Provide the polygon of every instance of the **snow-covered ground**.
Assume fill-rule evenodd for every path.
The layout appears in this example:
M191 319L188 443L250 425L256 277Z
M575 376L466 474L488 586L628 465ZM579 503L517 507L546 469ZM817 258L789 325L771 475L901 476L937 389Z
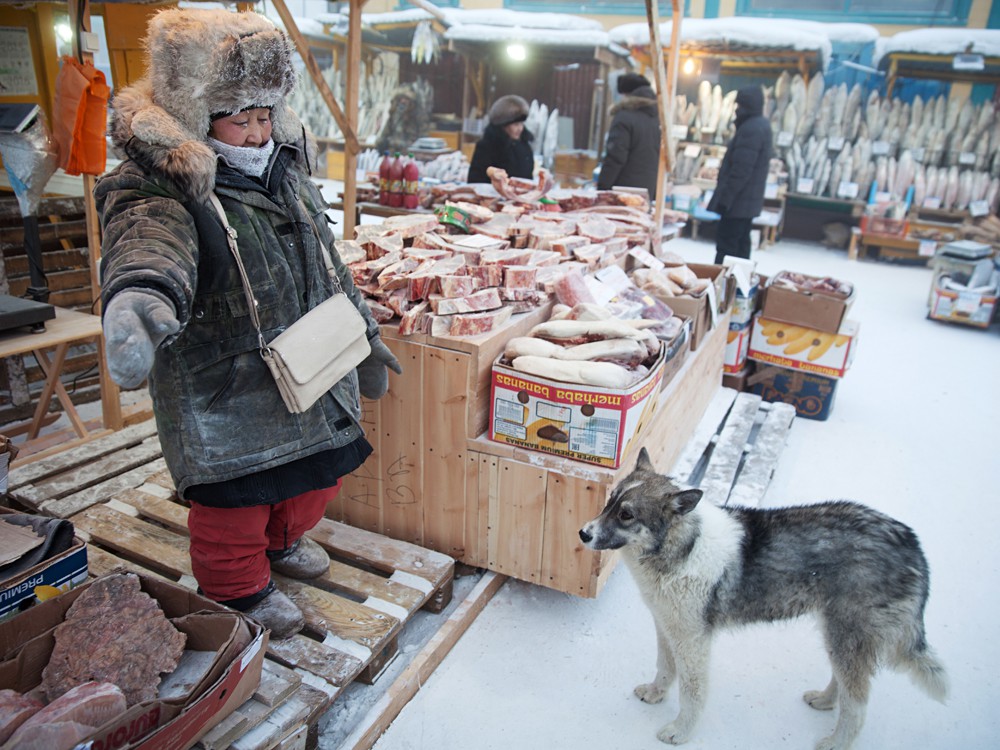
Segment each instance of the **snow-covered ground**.
M825 422L796 419L764 504L781 505L831 498L854 498L896 516L918 531L932 570L932 589L926 615L927 637L950 671L953 695L945 707L930 700L903 676L885 671L874 680L866 724L856 750L996 748L1000 737L1000 714L993 703L1000 697L1000 626L998 622L1000 497L995 466L1000 409L995 383L1000 367L1000 334L925 320L930 272L925 268L846 260L844 252L784 241L755 255L762 273L787 269L852 280L860 293L851 316L862 322L860 348L853 368L839 386L832 416ZM625 568L619 565L597 599L582 599L514 580L504 586L378 742L375 750L554 750L659 748L655 733L677 713L676 689L658 706L645 705L632 695L632 687L653 677L655 652L653 625ZM716 750L808 748L831 731L836 716L807 707L800 694L827 685L829 669L817 629L810 619L750 628L718 636L711 661L711 687L706 711L688 747ZM715 250L708 243L677 240L668 246L691 261L710 262ZM335 750L331 735L323 734L320 747Z

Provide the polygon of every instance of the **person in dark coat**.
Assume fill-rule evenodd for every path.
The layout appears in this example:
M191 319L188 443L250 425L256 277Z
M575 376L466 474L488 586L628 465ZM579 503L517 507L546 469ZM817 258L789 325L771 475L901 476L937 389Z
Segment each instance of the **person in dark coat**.
M772 153L772 132L768 119L763 116L764 95L759 85L739 89L736 98L736 131L728 146L720 167L716 189L708 205L708 210L720 214L721 218L717 225L715 263L720 265L725 255L749 258L751 253L751 222L762 212L766 180Z
M607 139L605 156L598 178L598 189L605 190L618 186L647 188L651 201L656 197L661 135L656 96L648 79L637 73L627 73L618 78L617 91L625 96L611 108L612 119Z
M531 143L534 139L533 134L524 127L529 111L528 103L518 95L507 95L497 99L488 112L489 123L474 150L468 176L468 183L482 183L491 181L486 168L495 167L505 170L508 176L529 179L533 177L534 157Z

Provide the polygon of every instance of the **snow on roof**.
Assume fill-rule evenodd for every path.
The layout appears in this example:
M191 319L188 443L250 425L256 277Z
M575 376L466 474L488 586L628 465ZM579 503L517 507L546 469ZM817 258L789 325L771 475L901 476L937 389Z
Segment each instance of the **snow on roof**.
M892 52L916 53L947 56L965 52L971 43L971 52L990 57L1000 57L1000 30L927 28L897 33L890 37L880 39L876 44L873 63L876 67L885 55Z
M503 26L468 24L461 24L450 28L444 34L445 38L451 41L480 42L494 42L517 41L528 43L544 43L549 46L606 47L611 43L605 31L581 30L557 30L549 28L529 28L514 26Z
M680 38L682 43L707 44L720 43L761 48L785 49L819 52L824 64L829 58L832 48L830 35L824 30L825 24L769 18L731 17L708 19L684 19L681 25ZM615 27L608 33L612 40L625 46L646 45L650 39L648 24L634 23ZM669 41L672 28L672 20L660 23L661 43ZM838 24L838 26L865 26L862 24ZM838 30L845 35L847 30Z
M601 32L606 34L603 26L599 21L569 14L528 12L503 9L474 9L442 8L440 9L450 27L465 25L484 27L499 27ZM381 13L362 13L362 23L373 26L415 23L433 18L431 14L421 8ZM315 17L321 22L336 24L341 17L346 18L346 14L319 14ZM604 43L608 43L605 35Z

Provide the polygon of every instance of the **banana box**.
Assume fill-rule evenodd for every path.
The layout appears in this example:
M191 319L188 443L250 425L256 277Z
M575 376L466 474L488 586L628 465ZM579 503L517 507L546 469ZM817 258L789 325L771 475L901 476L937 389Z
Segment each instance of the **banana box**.
M731 323L727 335L727 344L724 352L723 369L724 373L733 374L740 372L747 360L750 341L751 327L750 323L741 324Z
M845 320L836 334L764 318L759 314L753 320L748 355L749 359L782 367L809 372L830 378L843 378L853 362L857 347L860 324L852 320Z
M756 371L747 378L746 384L749 391L759 395L765 401L787 403L795 407L797 416L821 421L827 419L832 411L838 383L837 379L776 366L759 366Z

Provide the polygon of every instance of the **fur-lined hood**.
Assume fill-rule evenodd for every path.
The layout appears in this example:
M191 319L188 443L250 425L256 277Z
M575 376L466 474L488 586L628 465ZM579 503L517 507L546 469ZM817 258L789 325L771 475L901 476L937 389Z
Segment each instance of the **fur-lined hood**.
M622 110L631 110L652 109L655 113L657 105L657 101L655 93L651 87L647 86L642 86L637 88L630 94L624 95L622 99L613 105L610 109L610 114L613 115Z
M206 141L213 114L238 112L256 106L271 108L272 138L277 143L299 144L305 135L300 120L288 106L285 98L297 82L288 37L264 17L255 13L223 10L167 9L152 18L146 40L147 76L117 93L112 104L111 135L113 145L124 154L174 182L187 197L200 200L211 192L215 183L216 155Z

